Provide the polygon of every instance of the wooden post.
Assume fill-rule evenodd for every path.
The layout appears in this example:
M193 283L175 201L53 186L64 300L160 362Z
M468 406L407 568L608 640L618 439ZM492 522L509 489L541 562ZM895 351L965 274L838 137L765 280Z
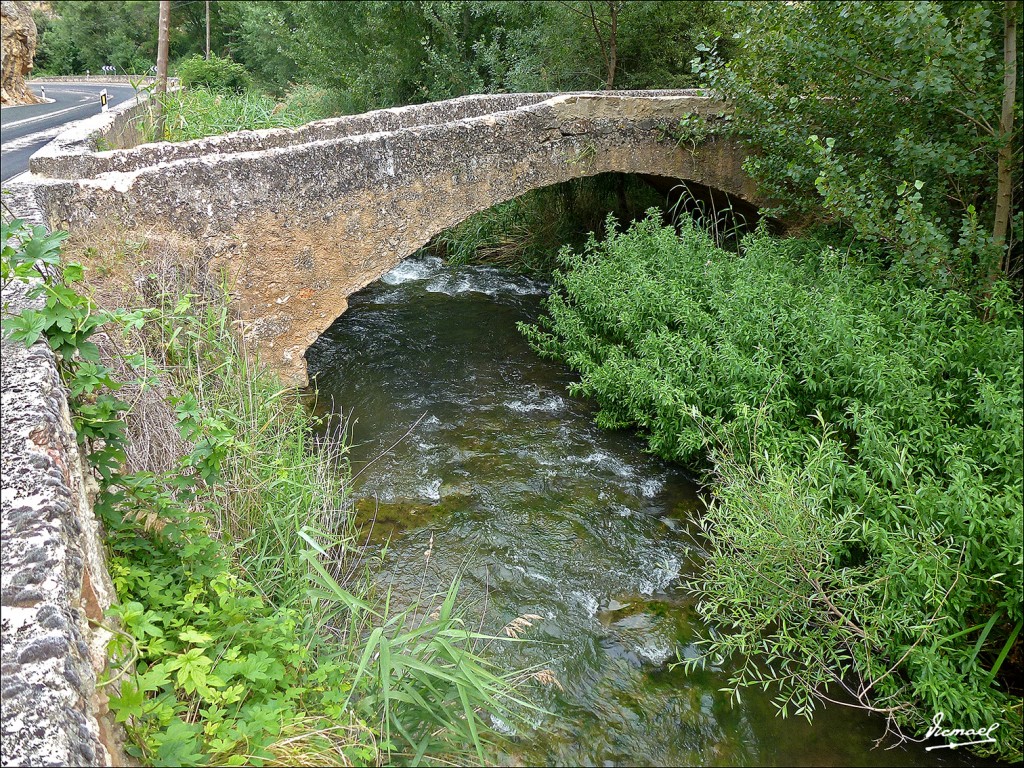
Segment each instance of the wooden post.
M162 141L165 137L165 119L162 101L167 92L167 77L169 48L170 0L160 0L159 11L157 65L157 106L155 126L157 140Z

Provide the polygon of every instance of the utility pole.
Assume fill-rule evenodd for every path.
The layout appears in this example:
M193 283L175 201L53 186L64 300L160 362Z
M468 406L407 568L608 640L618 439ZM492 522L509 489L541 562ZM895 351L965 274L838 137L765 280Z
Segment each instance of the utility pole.
M157 87L158 99L156 119L156 132L157 140L163 141L165 133L165 124L162 99L167 94L167 77L169 50L170 0L160 0L159 9L157 62Z
M210 12L211 0L205 0L206 23L205 56L206 60L210 60L210 26L211 22L210 17Z

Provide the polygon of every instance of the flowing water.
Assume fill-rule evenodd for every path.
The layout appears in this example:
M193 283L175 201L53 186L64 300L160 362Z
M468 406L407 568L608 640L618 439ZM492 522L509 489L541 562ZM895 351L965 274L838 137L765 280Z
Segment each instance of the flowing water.
M504 760L529 764L646 765L928 765L964 759L948 750L926 753L922 748L870 749L883 730L880 721L840 706L818 712L813 723L775 717L767 695L747 695L735 706L722 691L729 670L713 668L691 673L669 663L695 654L693 642L704 629L679 584L695 567L693 521L702 508L697 486L684 471L647 455L637 435L597 430L592 405L566 395L574 376L565 366L538 358L515 329L515 322L539 316L546 285L490 268L450 268L431 256L409 260L351 299L350 308L309 352L310 371L316 376L321 406L338 403L350 426L357 509L362 517L375 516L374 542L391 537L378 577L403 601L444 589L457 574L463 574L463 602L483 613L484 629L496 633L516 616L535 614L524 636L533 642L493 650L502 665L550 667L559 683L542 689L540 702L549 713L514 729L517 752Z

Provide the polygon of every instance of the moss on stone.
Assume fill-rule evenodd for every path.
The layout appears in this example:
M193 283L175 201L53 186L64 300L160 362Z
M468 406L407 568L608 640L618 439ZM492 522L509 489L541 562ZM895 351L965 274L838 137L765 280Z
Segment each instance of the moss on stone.
M354 502L355 523L361 539L372 544L381 544L408 531L423 527L468 505L473 497L468 494L455 492L447 495L437 502L428 502L423 500L407 499L392 501L382 501L372 497L359 498Z

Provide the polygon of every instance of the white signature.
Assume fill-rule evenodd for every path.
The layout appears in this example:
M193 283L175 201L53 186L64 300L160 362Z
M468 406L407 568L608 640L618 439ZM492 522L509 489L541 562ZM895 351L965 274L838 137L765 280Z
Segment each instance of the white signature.
M946 715L940 711L934 716L932 725L926 733L926 738L940 737L947 739L956 739L965 738L974 740L964 741L952 741L947 744L926 747L926 751L947 748L954 749L958 747L997 742L992 734L998 727L1000 723L993 723L986 728L974 729L953 728L945 729L941 726Z

